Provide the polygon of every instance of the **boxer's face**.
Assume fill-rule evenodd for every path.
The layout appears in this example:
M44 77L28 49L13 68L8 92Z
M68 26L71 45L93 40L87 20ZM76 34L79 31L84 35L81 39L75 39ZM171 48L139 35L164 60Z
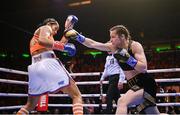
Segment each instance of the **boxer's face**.
M124 36L120 36L116 33L115 29L114 31L110 31L110 40L115 47L119 47L118 48L123 46L123 42Z
M52 31L52 35L58 34L57 33L57 32L59 29L59 25L57 24L53 24L51 25Z

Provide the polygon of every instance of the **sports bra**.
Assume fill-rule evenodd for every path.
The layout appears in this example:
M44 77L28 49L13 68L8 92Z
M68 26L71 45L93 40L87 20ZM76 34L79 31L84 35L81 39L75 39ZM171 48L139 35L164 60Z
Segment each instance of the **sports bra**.
M39 44L39 43L35 40L39 38L39 36L37 34L33 36L30 42L30 52L31 54L36 51L42 49L48 49L50 48L46 48L46 47ZM54 40L54 38L49 36L48 39L50 39ZM34 44L32 46L32 42L34 42ZM33 40L35 41L32 41Z

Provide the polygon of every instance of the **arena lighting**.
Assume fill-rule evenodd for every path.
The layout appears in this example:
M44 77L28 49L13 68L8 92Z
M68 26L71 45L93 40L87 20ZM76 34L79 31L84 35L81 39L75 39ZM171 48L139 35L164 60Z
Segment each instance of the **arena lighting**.
M67 5L70 7L72 7L84 5L91 4L91 0L82 0L82 1L70 3Z
M88 52L92 55L95 55L102 54L102 52Z
M7 54L3 53L0 53L0 57L3 58L7 57Z
M67 53L65 52L63 52L62 55L67 56Z
M160 47L156 48L156 51L159 52L169 50L172 48L169 46L166 47Z
M27 58L31 57L30 56L29 54L24 53L23 52L22 57Z
M96 55L104 54L100 51L88 51L90 52L86 52L83 54L90 55L92 55L95 59Z
M179 45L175 47L178 49L180 49L180 45Z

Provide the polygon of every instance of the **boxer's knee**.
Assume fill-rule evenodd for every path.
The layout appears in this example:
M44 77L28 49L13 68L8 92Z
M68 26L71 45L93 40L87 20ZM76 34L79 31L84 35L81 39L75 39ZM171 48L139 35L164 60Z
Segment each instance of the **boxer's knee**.
M119 98L117 103L119 108L120 105L121 106L127 106L127 103L125 97L124 98L123 96Z

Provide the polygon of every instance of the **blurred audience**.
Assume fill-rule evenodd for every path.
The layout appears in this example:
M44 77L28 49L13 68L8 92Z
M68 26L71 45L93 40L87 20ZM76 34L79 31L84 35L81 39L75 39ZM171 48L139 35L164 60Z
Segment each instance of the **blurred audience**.
M102 72L104 69L104 64L106 55L102 54L104 55L98 55L95 57L91 55L78 55L68 60L65 60L64 63L65 66L70 73L74 73L93 72ZM153 52L147 54L148 64L148 69L156 69L171 68L180 67L180 61L178 61L180 58L180 54L175 54L172 52L165 52L159 53ZM3 93L27 93L27 85L10 84L4 83L0 83L0 92ZM10 61L6 62L8 60L2 59L1 58L0 67L2 67L16 69L25 71L27 67L26 65L30 64L28 62L24 63L25 61L20 59L17 61L12 61L10 58ZM25 103L26 99L26 97L14 97L1 97L0 106L21 105ZM23 81L28 81L28 77L24 75L12 74L10 73L0 72L0 75L1 79L7 79ZM179 85L175 83L171 84L167 83L159 83L158 86L159 86L158 93L162 93L166 92L171 93L180 92L179 90L171 88L167 88L167 86L178 86L179 88ZM83 85L79 86L78 86L83 94L95 94L100 91L99 90L99 84L95 87L91 85L81 86ZM161 79L164 78L176 78L180 77L180 72L175 72L173 73L159 73L153 74L155 78ZM89 77L81 76L72 76L75 81L99 81L99 76L93 76ZM157 98L158 103L169 102L180 102L180 101L179 97L174 97L170 96L172 97L166 97L166 100L164 97L160 98ZM167 112L163 107L159 107L161 112L166 112L170 114L180 114L179 112L179 108L177 107L168 107ZM65 113L70 110L62 108L64 109L59 110L59 108L50 108L50 113L58 114L59 113ZM101 106L101 110L97 111L97 109L93 107L87 107L87 110L88 114L101 113L103 109ZM85 100L85 103L97 104L100 103L99 99L95 98L90 98L87 100ZM0 113L10 113L12 114L14 110L13 111L9 111L5 110L4 111L0 110ZM67 104L67 102L72 101L66 98L61 101L63 103ZM52 103L56 101L61 100L59 98L57 99L52 99L53 101ZM17 63L22 65L24 66L18 67L20 66L16 67ZM106 90L107 89L105 85L104 90ZM103 103L105 102L100 102Z

